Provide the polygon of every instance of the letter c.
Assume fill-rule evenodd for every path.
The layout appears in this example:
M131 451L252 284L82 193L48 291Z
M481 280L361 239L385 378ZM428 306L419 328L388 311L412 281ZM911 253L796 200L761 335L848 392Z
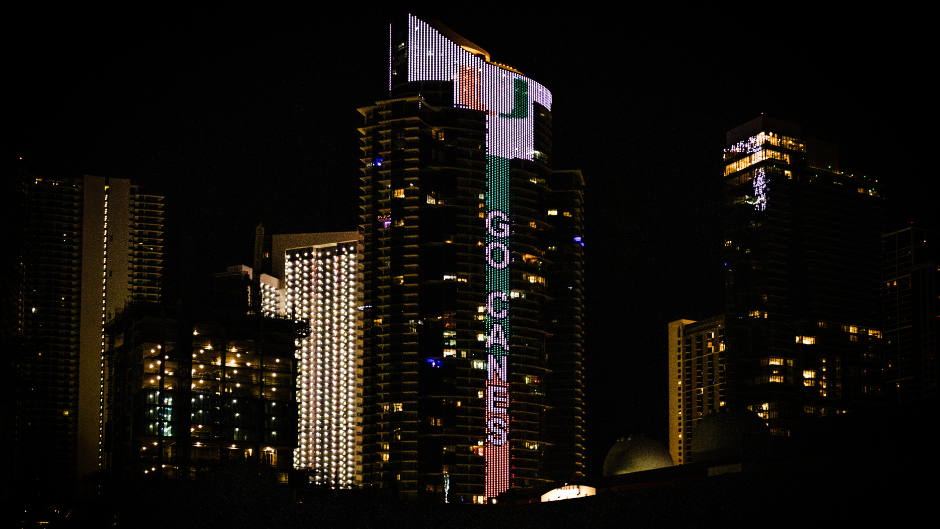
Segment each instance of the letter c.
M507 314L507 310L505 306L497 310L495 301L497 297L504 303L508 303L508 297L504 292L496 291L488 294L486 307L489 314L493 317L499 319L505 318Z

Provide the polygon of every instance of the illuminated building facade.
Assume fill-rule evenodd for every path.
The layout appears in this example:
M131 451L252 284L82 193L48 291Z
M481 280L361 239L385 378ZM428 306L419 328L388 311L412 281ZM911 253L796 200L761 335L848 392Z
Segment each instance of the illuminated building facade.
M105 451L108 485L118 494L161 481L192 480L211 472L222 464L245 462L257 463L270 470L277 482L287 483L292 466L292 456L297 440L294 378L297 372L294 357L295 324L288 320L249 315L236 305L219 310L185 314L182 318L173 317L158 305L132 305L108 325L108 379L112 387L108 395L108 440Z
M331 234L309 234L289 236L274 236L278 257L282 256L285 277L284 312L292 321L304 322L309 331L297 337L297 359L298 445L294 453L293 467L310 471L310 481L316 484L349 489L360 481L357 471L359 460L358 423L360 415L358 409L360 374L357 364L361 353L359 333L360 325L361 284L358 266L360 250L358 232ZM307 241L308 245L296 246L282 241L294 237L294 243Z
M727 376L728 403L749 408L765 419L773 434L786 436L801 417L846 412L879 401L882 377L880 352L882 339L879 306L881 200L879 183L872 178L840 172L836 145L803 137L798 125L762 116L728 132L723 181L725 209L725 253Z
M882 297L884 317L884 348L885 390L887 402L904 402L937 396L938 392L938 325L940 314L938 283L937 279L940 269L936 232L909 225L903 229L885 234L882 239L884 264L882 283Z
M159 301L163 252L163 197L143 194L129 180L86 176L82 178L56 179L30 177L25 186L25 201L27 242L24 253L24 316L23 335L35 352L25 359L20 375L24 388L21 424L30 424L17 433L14 473L28 495L40 491L51 502L66 501L75 494L82 478L101 469L107 394L104 325L129 302L139 300Z
M726 374L726 350L724 333L725 323L723 314L700 321L680 320L670 322L668 327L669 401L669 451L675 465L691 463L691 446L695 425L709 412L725 405L727 397Z
M364 237L363 274L365 297L363 345L363 485L388 489L401 497L482 503L514 487L533 487L583 476L582 329L582 217L583 179L578 171L551 171L551 93L511 67L491 62L487 52L444 27L409 16L391 24L389 97L359 111L364 117L361 231Z

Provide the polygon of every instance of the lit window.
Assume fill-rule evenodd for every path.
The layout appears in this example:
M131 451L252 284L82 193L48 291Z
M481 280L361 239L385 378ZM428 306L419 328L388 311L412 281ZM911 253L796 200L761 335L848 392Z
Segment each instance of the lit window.
M394 190L394 197L397 198L404 198L405 196L405 191L402 187L402 189L398 189Z
M403 407L402 403L393 403L393 411L395 412L399 412L403 411Z
M552 210L548 210L547 214L550 216L556 216L558 213L557 209L550 209Z
M545 284L545 278L534 274L523 273L523 279L531 283Z

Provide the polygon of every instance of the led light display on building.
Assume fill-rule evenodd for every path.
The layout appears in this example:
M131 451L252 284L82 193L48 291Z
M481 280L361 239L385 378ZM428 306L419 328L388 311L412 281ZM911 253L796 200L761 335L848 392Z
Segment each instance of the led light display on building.
M473 52L451 41L424 21L409 15L407 81L452 81L454 85L454 106L485 111L487 129L486 146L486 171L487 189L485 203L486 238L483 257L486 263L486 280L485 289L487 300L485 321L486 331L487 377L485 391L485 452L486 466L485 493L487 497L494 497L507 490L510 484L510 403L508 371L510 364L510 272L512 259L510 251L511 220L509 216L511 201L510 161L515 158L535 160L533 103L537 103L551 110L551 93L541 85L513 70L491 63L477 50Z
M765 170L762 166L755 171L753 181L753 186L755 197L755 210L764 211L767 205L767 185L768 181Z
M296 321L307 321L310 325L310 333L298 339L298 369L297 392L299 407L299 426L298 447L295 451L294 468L312 470L314 483L342 488L349 488L354 484L356 446L355 439L356 359L358 316L357 281L357 241L343 243L288 249L285 266L286 284L286 311Z

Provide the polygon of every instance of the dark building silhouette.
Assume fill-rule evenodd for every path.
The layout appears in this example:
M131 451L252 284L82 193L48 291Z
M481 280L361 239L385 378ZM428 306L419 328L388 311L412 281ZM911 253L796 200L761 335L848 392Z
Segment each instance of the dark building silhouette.
M105 409L102 404L107 396L104 326L127 303L136 300L159 301L163 261L163 197L143 193L127 179L86 176L78 178L47 178L16 171L18 198L9 198L21 210L21 222L11 225L20 244L11 245L17 275L14 284L16 313L3 318L15 318L22 341L15 365L15 419L11 422L12 454L13 467L10 479L17 484L15 492L23 501L62 506L74 500L76 494L94 493L101 464Z
M511 488L539 487L556 480L576 480L584 474L583 331L583 178L579 171L552 171L551 93L511 67L491 62L487 52L440 25L408 16L392 23L389 97L362 109L362 159L363 308L362 484L400 497L477 503Z
M880 400L883 377L881 356L882 331L879 312L880 242L882 207L879 182L869 177L839 171L837 146L802 136L800 126L762 116L728 132L723 181L725 228L727 383L728 402L757 412L775 435L788 435L801 417L840 413L862 408Z
M937 276L940 272L936 233L912 225L903 229L885 234L882 239L884 264L882 283L882 296L884 315L884 367L886 399L891 402L902 402L938 396L938 322L939 318Z

